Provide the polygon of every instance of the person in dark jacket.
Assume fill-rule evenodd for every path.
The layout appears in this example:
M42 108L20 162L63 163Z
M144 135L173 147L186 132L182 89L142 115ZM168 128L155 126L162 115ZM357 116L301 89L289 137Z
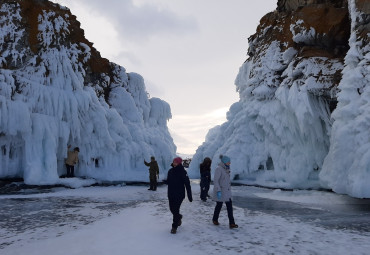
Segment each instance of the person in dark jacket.
M192 194L191 190L190 181L186 171L182 165L182 160L179 156L173 160L172 167L168 172L167 178L169 207L171 212L173 215L173 220L171 232L172 234L176 233L177 229L182 223L182 216L180 213L180 208L183 201L185 197L185 189L186 189L188 200L192 203Z
M210 187L211 179L211 164L212 162L210 158L208 157L206 157L203 162L203 163L200 164L200 174L201 178L200 185L201 192L200 193L200 197L203 202L207 201L207 197L209 197L208 192Z
M150 187L148 190L156 191L157 187L157 178L159 178L159 168L154 156L151 157L151 162L147 163L144 159L144 164L147 166L149 166L149 173Z

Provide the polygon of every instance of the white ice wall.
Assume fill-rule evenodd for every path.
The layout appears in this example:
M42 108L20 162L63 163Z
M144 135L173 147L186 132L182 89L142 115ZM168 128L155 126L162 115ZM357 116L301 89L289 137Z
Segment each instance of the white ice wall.
M230 156L232 161L231 168L233 175L248 183L273 187L292 188L327 188L339 193L348 194L355 197L370 197L370 88L370 71L369 67L370 55L369 34L364 33L360 26L368 26L367 14L362 13L357 9L355 0L349 0L350 17L352 24L349 44L350 48L346 56L344 65L334 60L315 57L298 59L294 49L288 48L282 52L276 41L265 47L263 54L251 57L241 67L235 83L240 94L240 101L231 106L227 116L227 122L210 130L205 141L198 149L191 163L189 171L192 177L199 177L199 165L205 157L212 157L214 168L219 161L218 156L222 154ZM317 95L323 90L331 89L332 83L330 79L319 79L315 77L328 77L341 70L343 76L338 88L338 106L330 116L327 102ZM298 21L290 27L295 43L310 43L315 37L315 31L300 27L303 21ZM249 46L253 49L259 43L252 41ZM275 72L280 70L281 74Z
M199 176L199 163L207 156L213 158L213 167L219 162L218 156L222 154L230 156L232 163L232 176L250 181L248 182L268 186L289 188L296 187L308 187L317 186L317 175L327 153L329 145L330 114L326 102L308 92L318 86L309 79L320 71L330 73L334 70L317 67L315 63L316 59L302 60L298 64L291 62L296 53L293 49L289 48L285 51L281 52L277 42L273 42L266 50L264 55L258 59L251 58L240 68L236 83L241 99L230 108L227 117L227 122L211 131L203 145L199 147L192 161L189 171L193 177ZM278 83L276 71L283 71L283 81ZM337 68L341 68L341 64L334 61L330 63ZM296 80L297 72L302 78Z
M355 0L349 0L349 4L351 19L351 35L349 43L350 48L345 59L345 67L343 71L343 78L340 83L339 87L340 91L338 95L338 105L332 116L334 120L330 142L330 149L328 155L325 160L322 171L320 175L321 184L325 187L333 189L335 192L347 194L356 197L370 197L370 108L370 69L369 65L370 61L370 46L367 42L369 41L369 33L366 38L359 36L358 26L363 22L362 13L357 10Z
M39 40L43 47L37 55L32 55L30 50L17 46L25 37L25 30L19 30L20 12L4 3L0 9L5 14L0 17L0 34L8 38L13 38L15 46L9 47L8 43L0 40L0 165L0 177L23 177L28 184L52 184L57 182L59 177L65 173L64 161L67 154L67 145L78 146L80 150L80 160L76 168L76 175L112 181L123 180L148 181L148 168L142 163L145 158L148 162L151 156L155 156L158 161L162 178L164 178L175 153L176 149L167 127L167 122L171 117L170 105L157 98L148 98L143 77L134 73L126 73L124 68L112 63L114 80L106 75L104 83L110 87L109 103L103 96L98 97L96 91L100 88L95 84L84 85L86 74L84 66L91 56L91 49L85 44L58 45L60 41L68 37L69 23L62 17L53 12L44 12L39 17ZM17 68L5 69L10 60L13 64L18 61Z

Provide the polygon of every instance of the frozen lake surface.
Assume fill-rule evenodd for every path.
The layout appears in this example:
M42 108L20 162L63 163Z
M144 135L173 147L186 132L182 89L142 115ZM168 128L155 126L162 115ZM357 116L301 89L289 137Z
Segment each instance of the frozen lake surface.
M254 194L258 188L249 187L249 192L247 192L241 196L234 196L234 205L242 208L246 208L252 211L256 211L274 215L278 215L287 218L295 218L303 222L311 223L316 225L325 227L331 229L348 229L363 232L370 232L370 199L358 199L339 195L328 192L312 192L312 194L318 194L323 195L318 197L312 196L312 200L309 202L293 202L289 201L289 196L291 199L293 191L280 191L281 194L289 194L286 199L287 201L275 200L273 194L263 189L257 192L263 191L270 195L265 196L271 198L266 198L254 195ZM309 191L301 191L300 193L296 191L296 201L299 201L300 194L309 194ZM337 197L338 201L334 202L329 200L326 196Z
M33 189L24 189L8 195L4 194L0 196L0 253L5 255L16 254L73 254L121 254L122 250L126 250L128 254L146 254L158 246L159 254L170 254L176 248L180 254L221 254L225 252L229 254L241 254L248 250L248 254L334 254L366 254L370 247L370 199L357 199L324 191L289 191L275 190L246 186L233 186L235 219L240 228L234 231L228 229L226 211L224 206L220 218L221 226L215 227L211 222L214 206L214 201L201 202L199 198L199 181L193 179L192 184L194 202L190 204L186 199L180 209L184 217L183 224L176 235L170 235L171 216L167 203L165 185L160 186L157 192L148 191L146 186L126 186L120 185L105 187L84 187L73 189L60 187L43 190Z

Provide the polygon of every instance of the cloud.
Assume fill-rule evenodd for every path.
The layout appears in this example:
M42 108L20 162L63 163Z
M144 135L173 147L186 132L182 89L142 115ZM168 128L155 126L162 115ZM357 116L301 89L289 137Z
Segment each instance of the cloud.
M201 145L208 131L212 128L226 121L226 113L228 110L227 106L202 115L177 115L169 121L168 125L170 129L171 134L178 149L178 152L184 153L193 154L197 148L197 147Z
M135 5L132 0L62 0L58 2L62 2L68 5L79 4L83 5L83 7L95 15L103 17L107 20L114 26L122 40L130 40L136 42L144 42L155 36L168 35L178 36L178 35L190 33L197 30L198 26L195 18L189 17L182 17L173 12L168 9L152 4Z
M142 65L142 61L134 54L130 52L122 50L123 51L118 51L115 57L115 59L121 60L120 59L131 62L137 66L141 66Z

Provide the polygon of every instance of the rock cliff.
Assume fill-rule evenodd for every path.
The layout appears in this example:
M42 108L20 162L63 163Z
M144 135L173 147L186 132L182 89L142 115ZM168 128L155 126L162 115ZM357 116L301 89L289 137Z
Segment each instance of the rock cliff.
M367 110L369 75L369 2L361 0L336 1L332 0L279 0L275 11L267 14L261 20L255 34L249 38L248 58L240 69L235 83L240 96L240 101L232 105L227 115L227 122L210 130L203 145L199 147L190 167L191 176L197 176L197 167L204 157L211 157L217 165L219 153L231 156L233 177L248 183L283 188L328 188L340 193L344 193L359 197L370 197L370 190L364 186L370 180L370 140L368 134L370 117Z
M0 178L11 177L22 177L29 184L44 184L57 183L61 175L65 174L64 160L67 154L67 145L78 146L80 150L80 160L75 170L78 176L92 177L101 180L147 180L147 168L143 163L143 159L149 160L153 154L163 170L168 168L176 149L167 127L167 120L171 118L170 105L158 98L149 98L145 86L144 79L136 73L127 73L125 68L102 58L91 42L86 39L78 21L69 9L45 0L2 0L0 6Z

